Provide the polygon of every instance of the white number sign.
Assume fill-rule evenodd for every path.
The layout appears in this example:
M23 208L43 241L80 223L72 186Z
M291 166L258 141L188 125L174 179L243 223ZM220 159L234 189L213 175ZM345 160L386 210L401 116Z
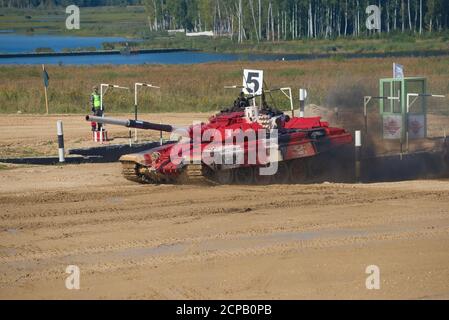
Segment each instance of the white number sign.
M254 95L260 95L262 94L263 86L263 71L261 70L255 70L245 69L244 72L243 81L243 85L244 89L243 90L245 94Z

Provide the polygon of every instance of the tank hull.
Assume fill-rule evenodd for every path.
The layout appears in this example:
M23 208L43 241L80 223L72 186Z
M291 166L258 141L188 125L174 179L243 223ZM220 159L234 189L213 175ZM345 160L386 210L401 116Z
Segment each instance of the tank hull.
M191 161L184 161L180 163L176 163L169 157L174 147L183 148L177 143L172 143L138 153L125 155L120 158L125 178L134 182L149 183L218 184L263 184L314 181L322 176L340 174L342 179L350 179L352 174L351 170L354 157L354 149L352 145L352 136L348 133L344 132L333 136L316 139L303 138L299 139L295 135L281 136L276 148L270 149L270 161L266 163L251 163L247 154L253 150L258 141L246 142L243 146L243 162L235 163L236 162L226 163L224 155L221 162L206 162L199 158L192 160L194 151L191 144L186 146L190 151ZM208 150L209 144L201 144L200 148L203 155ZM239 150L235 148L231 154L234 160L239 157ZM267 169L269 167L274 167L268 174L263 174L263 168Z

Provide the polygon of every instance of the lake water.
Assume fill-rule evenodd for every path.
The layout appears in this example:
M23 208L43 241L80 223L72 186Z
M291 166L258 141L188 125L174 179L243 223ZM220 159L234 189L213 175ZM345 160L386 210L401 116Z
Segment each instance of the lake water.
M129 55L122 55L118 54L112 55L107 54L93 55L65 56L35 57L18 57L0 58L0 65L5 64L56 64L67 65L128 64L192 64L212 62L251 61L259 61L300 60L322 58L327 58L333 55L324 53L315 55L306 54L280 55L264 54L236 54L193 52L183 52L153 53L145 53ZM2 33L0 29L0 53L12 53L35 52L36 49L42 47L52 48L56 52L61 51L66 48L73 49L84 47L94 47L101 50L103 41L104 42L140 41L117 37L84 37L41 35L19 35L12 33ZM420 56L444 56L449 55L447 50L440 51L407 52L363 53L354 53L342 55L343 58L378 57L397 57Z
M41 57L27 57L5 58L0 58L0 64L50 64L73 65L110 64L118 65L123 64L194 64L212 62L247 61L250 57L251 61L270 61L281 60L282 56L270 55L254 55L224 54L220 54L197 52L190 52L185 52L153 53L149 53L130 55L93 55L71 56Z
M112 42L131 41L124 38L116 37L78 37L66 36L44 35L20 35L12 33L0 34L0 53L24 53L35 52L36 49L44 47L53 49L54 51L59 52L66 48L69 49L74 49L84 47L94 47L97 49L102 49L102 42Z
M169 53L147 53L128 55L92 55L70 56L38 57L24 57L0 58L0 64L55 64L72 65L95 64L191 64L213 62L223 62L245 60L249 59L258 61L267 60L272 61L277 60L281 60L286 56L276 55L258 55L236 54L226 54L195 52L173 52ZM66 48L73 49L84 47L94 47L101 50L103 42L134 41L123 38L113 37L83 37L40 35L27 36L10 33L0 34L0 53L25 53L35 52L36 49L44 47L53 49L54 51L59 52ZM294 57L286 57L287 61Z

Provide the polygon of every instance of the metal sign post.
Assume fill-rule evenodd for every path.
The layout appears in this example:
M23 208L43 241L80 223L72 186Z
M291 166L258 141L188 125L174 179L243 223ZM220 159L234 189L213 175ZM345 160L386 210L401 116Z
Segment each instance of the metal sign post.
M146 83L135 83L134 88L134 98L135 102L134 106L135 120L138 120L138 87L146 87L151 88L160 89L160 87L156 86ZM134 141L137 142L137 129L135 129L135 132ZM131 138L131 129L129 129L130 135Z
M406 107L407 105L407 113L409 113L409 110L411 106L415 103L419 96L420 97L432 97L443 98L447 97L445 95L429 94L410 93L408 93L407 96ZM413 99L410 103L410 97L415 97L415 99Z
M368 131L368 120L367 107L369 103L372 99L376 99L378 100L382 99L391 100L397 100L401 99L398 97L394 97L376 96L364 96L364 119L365 133L369 132Z
M118 85L108 84L101 84L100 87L100 108L103 112L103 98L109 88L123 89L128 90L130 89L127 87L123 87ZM105 88L104 92L103 93L103 88Z
M424 94L416 93L407 93L406 100L406 117L407 115L406 124L406 151L409 152L409 139L424 138L427 134L427 109L422 110L422 113L410 114L410 107L421 97L425 98L430 97L441 98L445 98L445 95L436 94L432 94L422 93ZM410 129L412 129L411 136L410 135Z
M280 91L289 99L290 103L291 110L292 114L292 117L294 117L294 110L292 94L291 89L290 87L286 87L284 88L280 88Z
M127 87L123 87L118 85L108 84L100 84L100 108L102 112L102 117L104 117L103 98L109 88L124 89L129 91L129 88ZM100 141L102 144L103 140L103 135L101 131L100 133ZM104 127L105 126L102 126L102 132ZM102 89L105 88L105 90Z

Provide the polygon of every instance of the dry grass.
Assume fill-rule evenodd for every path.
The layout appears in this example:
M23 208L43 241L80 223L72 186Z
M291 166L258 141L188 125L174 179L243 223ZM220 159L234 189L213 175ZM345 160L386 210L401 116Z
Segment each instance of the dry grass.
M429 91L441 93L449 93L449 60L446 56L432 58L403 58L399 59L387 58L338 60L334 59L312 61L239 63L238 62L189 65L95 66L47 66L50 77L49 99L51 113L84 113L89 111L89 97L92 86L101 83L112 83L132 87L134 82L143 81L161 86L161 90L141 91L140 101L140 111L163 112L210 111L231 104L237 92L223 89L224 85L240 84L243 67L264 69L266 82L270 87L291 86L297 100L297 89L301 87L309 88L310 103L334 105L343 103L348 107L358 107L362 105L360 97L366 94L378 94L378 78L391 77L393 61L404 64L406 75L425 76L429 78ZM40 72L40 66L0 66L0 113L41 113L45 111L44 102L43 85ZM113 91L105 97L105 104L108 112L132 112L134 103L132 93ZM276 96L278 103L282 101L281 96Z

